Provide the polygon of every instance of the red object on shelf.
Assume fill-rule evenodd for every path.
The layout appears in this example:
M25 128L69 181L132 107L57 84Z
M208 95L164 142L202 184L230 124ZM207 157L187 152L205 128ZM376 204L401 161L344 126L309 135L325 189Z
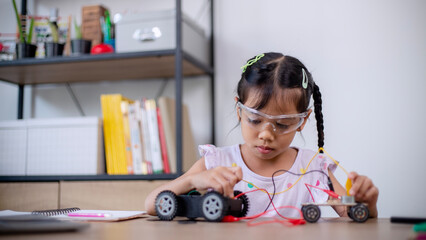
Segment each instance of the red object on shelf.
M114 51L114 50L112 46L108 44L102 43L101 44L95 45L91 50L91 54L96 54L113 53Z
M3 45L0 41L0 51L1 53L3 49Z

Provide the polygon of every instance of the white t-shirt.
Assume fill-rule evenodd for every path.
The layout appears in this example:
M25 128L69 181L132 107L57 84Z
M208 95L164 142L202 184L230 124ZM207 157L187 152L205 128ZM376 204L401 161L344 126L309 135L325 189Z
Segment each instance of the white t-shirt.
M286 206L293 206L300 209L302 203L314 202L305 184L306 183L324 189L329 189L327 183L328 169L330 169L333 173L337 166L334 162L323 154L319 154L315 157L307 168L309 162L317 152L311 150L294 148L299 151L293 165L289 170L290 172L300 174L303 168L307 172L314 170L320 170L326 174L315 172L309 173L301 177L287 173L278 173L274 176L274 180L276 188L276 194L273 200L275 207ZM204 157L206 169L211 169L220 166L226 166L231 167L234 163L241 167L243 174L243 180L235 185L234 190L245 192L260 188L266 189L271 195L274 191L273 186L272 177L267 177L256 174L248 168L242 158L240 147L237 143L236 145L221 147L216 147L212 145L199 145L200 155ZM268 195L262 191L255 191L246 195L249 200L249 208L247 216L251 216L265 211L270 202ZM310 187L311 192L315 202L321 203L327 201L328 195L320 190ZM284 208L279 210L280 214L286 217L300 218L300 214L297 210ZM265 216L273 216L277 215L276 211L271 211ZM268 209L273 209L272 204Z

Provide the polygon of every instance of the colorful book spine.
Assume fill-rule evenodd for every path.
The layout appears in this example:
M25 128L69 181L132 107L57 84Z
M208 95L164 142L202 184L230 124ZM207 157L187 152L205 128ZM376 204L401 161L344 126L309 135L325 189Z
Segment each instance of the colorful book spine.
M130 100L123 97L119 94L111 94L109 95L101 95L101 101L103 114L104 128L104 138L106 155L107 173L112 175L121 174L128 174L127 166L125 136L124 132L123 117L121 106L122 101L132 102Z
M148 174L148 168L147 159L144 140L143 120L142 113L142 107L141 102L140 100L136 100L134 104L135 108L135 112L138 124L139 130L141 153L142 165L141 163L142 174Z
M164 173L170 173L169 161L168 158L167 151L167 147L165 138L164 129L162 121L161 113L159 107L156 108L158 122L158 126L160 143L162 156L163 161Z
M174 105L175 103L172 99L165 97L161 97L158 99L158 103L160 110L162 119L162 123L164 131L169 163L171 173L177 173L176 148L176 142L175 115L175 109Z
M130 128L129 119L129 104L126 100L122 100L121 103L121 108L123 125L123 129L125 148L126 164L127 174L134 174L133 163L132 149Z
M146 109L148 120L149 131L151 151L151 157L153 173L163 173L163 165L161 153L160 142L159 137L157 117L155 100L151 99L150 100L146 100Z
M107 174L114 174L113 164L113 160L114 156L113 157L112 142L112 131L111 127L112 123L112 116L110 110L110 96L108 95L101 95L101 104L103 119L104 141L104 145L106 162L106 166Z
M142 167L142 147L141 142L140 127L136 109L137 105L136 102L132 104L129 104L128 113L129 111L129 124L130 134L131 148L133 163L133 168L134 174L143 174Z
M153 171L152 166L151 145L149 128L147 112L146 108L147 100L145 99L144 98L141 102L142 123L143 135L144 150L146 158L146 163L147 173L152 175Z

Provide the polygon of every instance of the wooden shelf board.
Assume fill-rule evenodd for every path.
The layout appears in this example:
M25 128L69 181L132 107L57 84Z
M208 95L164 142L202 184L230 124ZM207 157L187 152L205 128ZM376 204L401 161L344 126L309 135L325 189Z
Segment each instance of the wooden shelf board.
M174 77L175 65L174 50L168 50L166 51L143 52L133 53L121 53L98 55L91 55L76 57L60 57L45 59L26 59L0 63L0 80L22 85L73 82L85 82L108 81L128 79L136 79L169 78ZM183 63L183 76L189 76L210 74L208 67L199 67L203 66L185 53Z

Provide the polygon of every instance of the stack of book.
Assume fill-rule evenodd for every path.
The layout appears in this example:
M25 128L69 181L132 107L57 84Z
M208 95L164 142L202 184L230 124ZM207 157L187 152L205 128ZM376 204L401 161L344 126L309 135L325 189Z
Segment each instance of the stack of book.
M166 97L159 98L157 103L154 99L131 100L119 94L101 95L101 102L104 126L104 136L107 172L112 175L125 174L144 174L167 173L176 173L176 154L175 101ZM184 148L183 152L186 166L192 165L197 159L195 145L190 126L187 108L183 105L184 134L183 138L184 144Z

